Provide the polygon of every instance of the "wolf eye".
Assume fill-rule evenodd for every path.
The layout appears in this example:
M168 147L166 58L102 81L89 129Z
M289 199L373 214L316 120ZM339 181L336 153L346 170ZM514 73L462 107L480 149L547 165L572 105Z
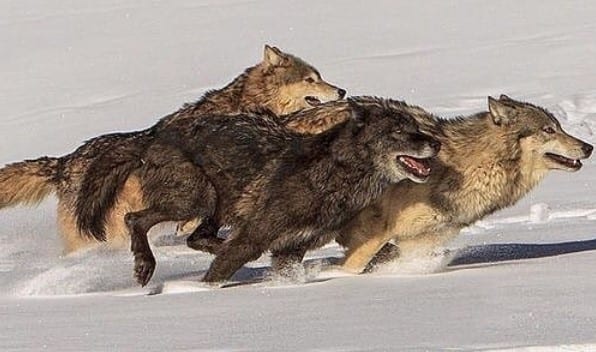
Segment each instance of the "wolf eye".
M548 134L554 134L555 132L555 131L552 127L548 126L545 126L543 129L544 132Z
M308 77L304 80L308 83L314 83L314 79L312 77Z

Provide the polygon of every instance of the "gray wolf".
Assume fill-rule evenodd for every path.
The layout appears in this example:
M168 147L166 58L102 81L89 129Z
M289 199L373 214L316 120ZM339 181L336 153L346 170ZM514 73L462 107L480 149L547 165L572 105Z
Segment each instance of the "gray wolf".
M22 204L35 205L51 193L56 193L58 200L58 226L64 242L65 251L70 252L97 243L96 238L78 228L76 214L77 197L83 186L83 179L93 162L108 150L112 150L117 156L124 152L134 153L141 160L145 148L149 148L156 132L176 122L193 120L210 113L229 114L266 110L281 115L317 105L323 102L340 98L345 95L345 91L324 81L316 69L299 58L273 47L265 46L263 62L247 69L224 88L208 92L200 99L163 118L155 125L144 131L109 134L91 139L72 153L61 157L46 157L14 163L0 169L0 208ZM121 246L128 243L127 229L122 219L127 212L142 208L140 182L133 175L114 193L114 202L107 215L107 230L104 238L113 246ZM116 168L121 166L116 159Z
M390 100L363 97L352 98L347 102L333 102L302 112L307 115L322 109L349 111L350 117L329 130L313 136L293 132L273 118L251 115L217 116L196 120L187 129L171 128L160 135L160 142L169 147L146 155L145 165L156 169L148 174L139 173L143 187L146 209L126 214L125 220L130 230L133 253L135 257L135 278L144 286L149 280L155 267L155 260L148 243L147 232L152 226L164 221L182 221L196 217L211 218L218 224L229 224L233 232L216 250L216 257L204 278L205 282L217 282L227 279L246 262L256 259L267 250L271 250L274 257L284 258L284 263L299 262L307 250L320 246L333 239L337 230L348 220L382 193L389 185L407 178L416 182L424 182L430 172L426 159L435 156L441 144L419 132L414 119ZM181 167L176 170L160 169L162 160L176 160Z
M347 271L361 273L378 251L383 248L375 259L380 262L393 258L398 255L406 257L428 255L458 234L461 229L500 209L513 205L540 182L549 170L578 171L582 165L581 160L589 157L593 150L592 146L566 133L557 120L549 111L532 104L518 101L503 95L498 99L488 98L489 111L476 114L470 117L446 120L427 114L413 114L423 133L427 133L441 142L442 147L437 157L431 161L432 173L425 184L405 182L390 186L379 200L361 212L340 231L337 241L347 249L343 268ZM390 240L394 240L397 247L387 244Z

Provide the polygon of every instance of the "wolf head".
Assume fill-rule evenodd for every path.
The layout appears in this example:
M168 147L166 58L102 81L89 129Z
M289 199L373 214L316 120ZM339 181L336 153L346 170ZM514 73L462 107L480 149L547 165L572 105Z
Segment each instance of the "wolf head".
M559 122L549 111L531 104L514 100L502 94L498 100L491 97L488 98L489 111L494 123L508 129L513 133L518 134L522 157L529 162L535 170L545 170L558 169L568 171L578 171L582 166L581 159L587 159L591 154L594 147L570 135L563 130Z
M354 99L349 99L349 103L353 112L352 120L356 122L352 138L354 144L368 151L373 159L376 167L392 182L397 182L407 178L418 183L424 183L428 178L431 171L429 158L436 156L440 149L441 144L431 137L420 132L414 119L402 109L395 109L392 100L374 98Z
M277 48L265 45L263 61L247 72L246 83L243 93L244 99L261 108L265 108L277 115L284 115L304 109L316 106L322 103L343 98L347 94L345 90L337 87L323 80L319 72L313 67L299 58L283 52Z

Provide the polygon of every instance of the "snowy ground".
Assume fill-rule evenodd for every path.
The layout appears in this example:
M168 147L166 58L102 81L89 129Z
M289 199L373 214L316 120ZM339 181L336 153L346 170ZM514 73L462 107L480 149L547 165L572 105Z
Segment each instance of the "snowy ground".
M486 109L486 96L504 93L546 106L560 118L565 128L593 143L596 129L596 3L588 1L327 1L137 1L133 0L77 1L5 0L0 6L0 163L70 152L86 138L108 132L143 128L210 88L222 86L246 67L259 61L263 43L272 43L315 64L326 79L348 89L351 94L371 94L405 99L446 117ZM130 254L99 249L62 257L55 224L55 200L50 198L37 209L4 209L0 216L0 351L40 351L309 350L313 351L398 350L494 350L534 347L526 350L596 350L596 197L596 163L591 161L578 174L552 173L537 189L516 206L487 219L464 231L451 246L456 252L451 265L436 273L429 273L437 263L415 262L394 264L377 274L345 277L323 270L328 259L342 255L340 249L332 244L309 255L309 283L299 285L273 281L209 290L195 283L212 258L179 245L168 245L159 235L173 230L167 226L153 235L159 268L148 288L137 288L133 280ZM269 259L265 257L242 270L235 278L245 283L265 275Z

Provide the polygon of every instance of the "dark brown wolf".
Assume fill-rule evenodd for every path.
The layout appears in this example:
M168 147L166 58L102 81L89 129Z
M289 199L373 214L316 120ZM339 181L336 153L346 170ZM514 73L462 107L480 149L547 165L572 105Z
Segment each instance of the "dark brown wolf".
M582 165L580 159L588 158L594 150L592 146L566 133L553 115L541 107L518 101L503 95L498 100L488 97L489 112L483 112L467 118L443 119L427 114L414 114L422 132L429 134L442 143L441 151L431 163L433 171L425 185L405 182L389 187L378 201L364 210L341 230L337 240L347 248L344 269L351 272L360 273L383 246L378 258L380 262L399 255L406 257L428 256L454 237L463 228L500 209L513 205L540 182L549 170L578 171ZM395 240L397 247L385 244L390 240Z
M155 169L147 175L140 173L146 209L125 215L130 230L135 263L135 276L142 285L146 284L153 273L155 261L147 239L147 231L156 224L165 221L182 221L198 217L213 218L216 223L232 225L232 233L218 248L216 257L204 280L210 282L225 280L244 264L259 257L266 250L271 249L274 256L286 258L284 263L300 261L307 250L320 246L333 239L337 230L361 209L375 199L389 185L408 178L416 182L424 182L429 173L425 159L435 155L441 146L436 141L420 133L412 117L395 108L395 101L362 97L341 103L341 110L350 112L350 118L330 130L314 136L303 135L290 131L272 118L250 115L239 115L234 117L216 116L194 121L187 129L170 128L158 138L166 148L146 155L146 164ZM160 169L161 161L175 159L181 167L176 170ZM306 110L304 114L326 108L322 107ZM334 103L329 103L331 110L337 109ZM201 167L201 173L196 172L195 166Z
M155 134L173 122L192 120L207 114L230 114L265 110L281 115L317 105L323 102L340 98L345 95L345 91L325 82L315 68L293 55L285 53L274 47L265 46L263 62L249 68L224 88L209 92L195 103L185 105L182 109L161 119L156 125L146 130L135 132L110 134L91 139L72 153L61 157L47 157L10 164L0 170L0 208L22 204L36 204L51 193L56 193L58 200L58 221L59 231L63 237L66 253L98 242L94 237L78 229L75 213L77 196L82 186L83 176L87 173L92 162L106 151L112 150L117 159L124 152L136 154L141 161L145 149L150 147ZM112 245L119 246L129 243L126 227L121 218L128 212L142 207L142 192L137 178L131 176L116 192L113 205L107 215L107 230L104 238ZM123 167L116 159L114 167Z

